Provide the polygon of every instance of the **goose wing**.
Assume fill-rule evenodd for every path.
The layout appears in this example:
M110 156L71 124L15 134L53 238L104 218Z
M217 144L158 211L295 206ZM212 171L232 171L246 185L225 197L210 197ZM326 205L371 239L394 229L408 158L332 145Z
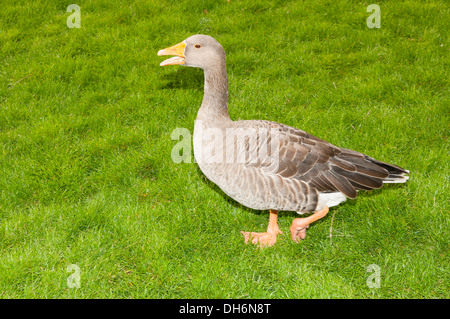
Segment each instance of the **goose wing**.
M267 177L276 176L290 180L299 180L314 188L319 192L340 192L350 198L356 198L358 190L369 190L379 188L383 185L383 181L391 179L408 179L403 176L407 171L397 166L378 161L364 154L351 150L337 147L304 131L282 124L266 121L239 121L241 126L253 128L251 132L258 143L244 143L247 156L244 165L248 168L252 167L257 169L259 173ZM265 157L258 152L264 145L268 145L268 151Z

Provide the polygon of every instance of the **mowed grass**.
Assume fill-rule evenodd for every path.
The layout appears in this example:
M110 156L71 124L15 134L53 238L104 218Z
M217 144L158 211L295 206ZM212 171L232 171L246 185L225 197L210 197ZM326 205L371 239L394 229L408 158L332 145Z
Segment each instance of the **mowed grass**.
M444 1L377 1L381 9L381 28L369 29L366 24L368 1L174 1L76 1L81 8L81 29L66 26L68 1L8 1L0 12L0 298L449 298L449 165L448 32L449 4ZM179 66L161 68L157 51L198 33L208 34L220 41L226 50L230 90L229 108L232 119L267 119L298 127L339 146L354 149L412 171L408 184L388 185L380 190L360 193L358 199L333 208L327 217L313 224L301 244L291 242L288 229L296 213L280 212L279 223L283 233L274 247L263 249L245 245L240 231L265 231L269 213L250 210L232 201L204 177L194 162L175 164L170 154L177 141L170 138L174 128L187 128L191 133L203 92L203 71ZM80 268L80 288L69 288L67 266L74 264ZM369 265L379 266L380 288L370 288L371 276Z

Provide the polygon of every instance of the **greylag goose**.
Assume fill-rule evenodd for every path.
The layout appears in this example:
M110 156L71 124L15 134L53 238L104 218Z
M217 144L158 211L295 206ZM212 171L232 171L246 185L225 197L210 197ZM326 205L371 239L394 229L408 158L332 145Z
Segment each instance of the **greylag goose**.
M306 230L311 223L325 216L331 207L339 204L348 198L356 199L358 190L367 190L378 189L385 183L404 183L408 178L408 171L396 165L382 162L359 152L335 146L302 130L275 122L263 120L242 120L234 121L230 118L227 105L228 97L228 82L224 49L214 38L204 35L194 35L175 45L159 51L158 55L174 55L159 65L179 65L202 68L204 72L204 97L195 122L193 140L195 159L204 175L228 195L241 204L252 209L269 211L269 224L266 232L242 232L246 243L258 244L262 247L273 245L281 231L277 224L277 211L294 211L300 214L314 213L307 217L294 219L290 228L291 239L296 243L305 238Z

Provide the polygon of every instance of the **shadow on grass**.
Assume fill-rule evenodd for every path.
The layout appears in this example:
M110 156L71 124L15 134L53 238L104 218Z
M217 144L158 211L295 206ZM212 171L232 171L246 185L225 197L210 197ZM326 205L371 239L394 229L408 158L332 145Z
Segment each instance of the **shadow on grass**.
M203 89L203 82L204 80L203 71L199 69L184 67L178 67L174 72L170 72L162 75L159 79L158 85L158 89L173 89L177 88L182 89Z

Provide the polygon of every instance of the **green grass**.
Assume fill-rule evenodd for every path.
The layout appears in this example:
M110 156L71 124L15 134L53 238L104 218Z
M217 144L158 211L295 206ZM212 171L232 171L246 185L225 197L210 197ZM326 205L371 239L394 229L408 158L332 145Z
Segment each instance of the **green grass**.
M377 1L381 8L381 29L369 29L366 24L368 1L174 1L75 1L81 8L81 29L66 27L68 1L9 1L0 11L0 298L449 298L449 106L448 91L449 47L448 34L449 4L444 1ZM272 120L300 128L339 146L354 149L384 161L395 163L412 171L408 184L390 185L333 208L327 217L313 224L300 244L291 242L288 229L296 213L280 212L279 223L284 233L273 248L265 249L245 245L240 231L262 231L267 227L268 213L249 210L228 198L203 176L195 163L173 163L171 132L178 127L191 130L202 98L203 76L201 69L161 66L157 51L197 33L213 35L226 49L230 89L229 107L231 118ZM81 268L81 288L70 288L66 283L71 263ZM368 265L380 266L381 288L367 287Z

